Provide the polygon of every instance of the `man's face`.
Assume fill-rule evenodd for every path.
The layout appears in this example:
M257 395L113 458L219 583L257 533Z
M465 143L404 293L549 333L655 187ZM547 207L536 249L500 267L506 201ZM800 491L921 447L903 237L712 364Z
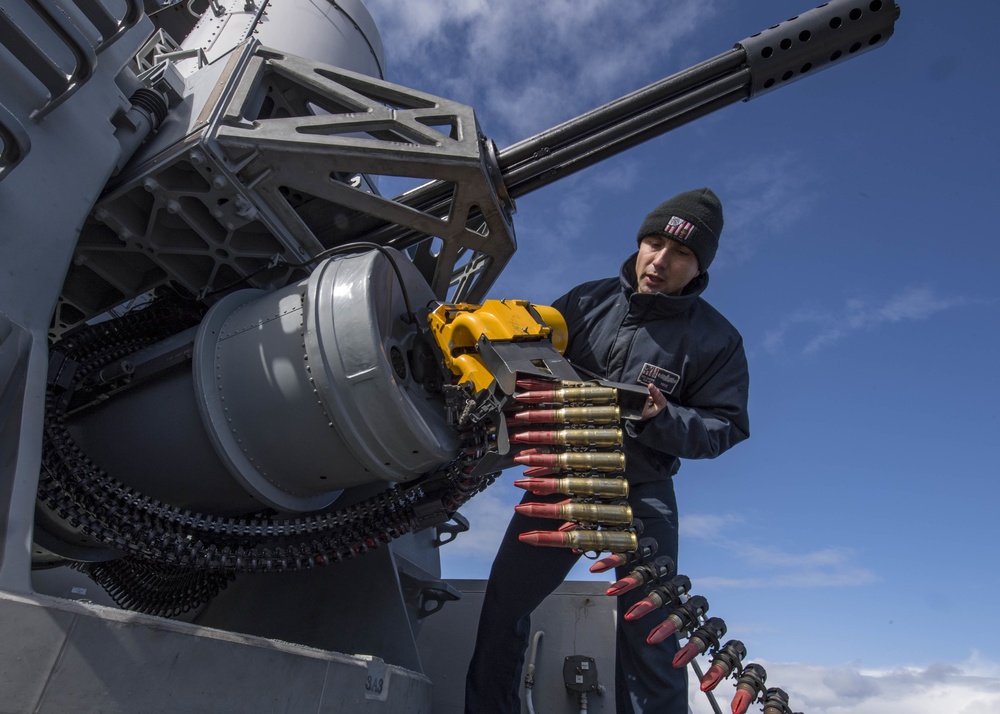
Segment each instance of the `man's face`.
M679 294L700 272L696 256L688 247L676 240L660 236L646 236L641 240L636 261L636 279L637 291L641 293Z

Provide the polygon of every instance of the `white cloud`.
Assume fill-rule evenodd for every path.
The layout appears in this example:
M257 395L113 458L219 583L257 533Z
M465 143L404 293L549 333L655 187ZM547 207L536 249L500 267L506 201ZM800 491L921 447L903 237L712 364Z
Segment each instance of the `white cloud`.
M768 672L767 687L781 687L789 696L789 705L793 711L814 714L927 714L981 714L1000 711L1000 664L985 661L975 652L966 662L956 664L934 663L921 667L904 667L889 669L869 669L856 663L828 666L808 664L760 662ZM711 710L705 696L692 692L691 704L694 714L709 714ZM725 710L732 695L731 680L727 680L716 689L717 698Z
M838 567L844 565L851 555L851 551L841 548L828 548L801 554L789 553L775 549L743 544L739 549L741 556L750 563L768 567Z
M724 200L726 220L725 238L716 261L722 267L729 261L742 262L751 257L770 236L781 234L808 214L819 198L819 192L810 188L819 179L811 163L802 161L795 152L789 151L778 155L742 157L740 162L727 167L724 173L727 177L721 184L720 192Z
M389 79L469 103L490 120L485 129L501 146L534 133L616 97L621 87L638 87L636 77L674 51L686 36L715 13L714 4L705 0L633 0L625 13L617 0L508 0L500 4L479 0L374 0L368 4L380 30L387 53Z
M738 526L746 521L742 516L731 514L695 514L685 515L681 514L679 521L680 531L686 536L706 540L716 540L718 532L729 526Z
M769 574L746 578L730 577L702 576L697 577L698 586L707 589L761 589L845 587L861 585L878 579L872 571L862 568L852 568L840 566L832 569L812 568L783 573Z
M908 287L880 303L858 298L848 299L839 310L823 310L812 308L802 308L785 317L777 327L766 332L763 343L763 349L771 355L788 350L812 354L857 332L874 330L886 324L921 321L929 318L942 311L978 302L957 296L940 296L930 287ZM788 347L793 340L798 347Z
M952 307L964 305L967 301L963 298L943 298L936 295L928 287L909 289L898 295L894 296L885 304L878 308L872 320L878 322L897 322L905 320L918 320L925 319L938 312Z
M866 584L879 579L873 572L854 563L855 553L851 549L830 547L795 553L750 542L745 538L735 538L727 533L727 529L741 527L745 519L731 514L695 514L681 517L680 531L683 537L704 541L720 549L739 556L739 561L754 573L749 577L714 576L710 574L698 574L697 579L699 586L708 589L733 588L753 589L789 587L804 588L846 587Z

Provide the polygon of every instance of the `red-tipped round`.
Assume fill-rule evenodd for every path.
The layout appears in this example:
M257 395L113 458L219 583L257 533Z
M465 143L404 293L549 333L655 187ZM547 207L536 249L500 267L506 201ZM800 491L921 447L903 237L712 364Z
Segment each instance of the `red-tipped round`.
M514 481L514 485L525 490L527 490L537 495L549 495L557 492L558 479L536 478L519 479Z
M519 451L519 455L533 455L546 454L551 453L543 448L533 447L531 448L526 448Z
M557 469L545 467L536 467L527 469L523 473L523 475L529 477L537 477L550 475L554 473L558 473Z
M514 413L514 419L519 422L538 423L554 423L557 421L555 417L555 410L551 409L533 409Z
M669 618L663 622L651 631L647 637L647 643L652 644L656 644L665 640L677 631L677 625Z
M513 394L515 400L524 403L532 404L553 403L555 396L555 391L551 389L546 390L542 390L522 392Z
M560 532L565 532L577 530L579 529L579 524L572 522L566 522L559 526L557 530Z
M531 466L550 467L558 467L558 454L538 453L528 453L527 451L519 454L513 458L514 463Z
M638 580L630 576L628 576L617 581L607 589L606 594L610 596L617 596L625 593L639 586L640 584Z
M519 535L519 541L532 545L541 546L566 547L567 543L567 538L565 534L551 531L531 531Z
M530 430L522 432L510 434L509 441L517 443L531 443L552 445L556 444L556 430Z
M544 518L560 518L560 504L527 503L517 505L513 508L517 513L531 517Z
M648 598L644 598L631 607L623 617L627 620L632 621L640 618L657 608L657 604Z
M740 689L738 689L732 701L732 714L746 714L754 699L750 692Z
M673 658L672 663L675 668L682 668L701 653L702 651L695 640L691 640L678 651Z
M616 554L601 559L592 564L589 569L591 573L598 573L607 571L625 564L628 555L622 554Z
M706 692L715 688L727 674L726 669L720 665L712 665L701 680L700 687L701 691Z

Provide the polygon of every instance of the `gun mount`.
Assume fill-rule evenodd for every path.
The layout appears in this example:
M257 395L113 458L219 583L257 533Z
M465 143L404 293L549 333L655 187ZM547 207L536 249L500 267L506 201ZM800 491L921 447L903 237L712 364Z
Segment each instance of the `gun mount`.
M329 649L368 652L419 673L412 637L421 620L458 595L440 579L435 545L462 529L458 508L509 463L500 404L519 374L575 379L558 354L559 318L526 304L531 324L505 312L499 321L533 330L530 341L488 333L494 316L470 321L483 331L450 358L476 355L497 386L469 389L428 326L430 305L480 303L516 249L513 219L516 198L737 101L751 99L885 43L900 12L893 2L832 2L752 36L733 49L501 151L483 134L472 108L383 80L379 33L360 0L335 3L212 1L198 14L188 1L0 0L0 205L5 273L0 293L0 592L34 598L31 570L73 565L100 582L126 608L163 616L198 610L203 623ZM346 616L301 622L301 591L311 588ZM393 198L379 193L379 176L411 177L428 182ZM350 621L363 602L385 623L376 628ZM240 573L257 573L253 586L220 593ZM367 664L368 681L383 681L385 665ZM371 686L365 701L386 702L381 685ZM261 618L278 604L287 615ZM285 570L301 578L288 587Z

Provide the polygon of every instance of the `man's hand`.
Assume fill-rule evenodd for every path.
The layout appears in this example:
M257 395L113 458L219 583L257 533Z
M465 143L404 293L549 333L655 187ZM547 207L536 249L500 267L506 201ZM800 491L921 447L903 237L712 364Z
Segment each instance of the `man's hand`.
M651 383L647 385L649 395L642 410L641 420L649 420L666 407L667 401L665 397L659 389Z

